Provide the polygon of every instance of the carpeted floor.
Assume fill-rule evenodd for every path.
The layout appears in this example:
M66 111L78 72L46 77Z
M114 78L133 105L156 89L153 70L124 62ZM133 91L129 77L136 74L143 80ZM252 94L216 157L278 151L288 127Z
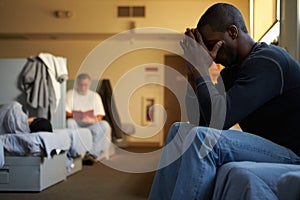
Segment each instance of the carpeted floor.
M91 166L83 166L83 170L80 171L73 175L68 177L66 180L48 188L41 192L37 193L14 193L10 192L4 193L0 193L0 199L4 200L61 200L59 199L68 200L81 200L85 199L92 200L146 200L148 196L155 173L154 171L141 173L127 172L123 172L110 167L105 164L99 162ZM109 161L112 163L118 160L125 160L126 156L122 156L118 151ZM132 152L142 152L146 149L133 148ZM156 164L156 161L147 161ZM130 159L127 162L132 163Z

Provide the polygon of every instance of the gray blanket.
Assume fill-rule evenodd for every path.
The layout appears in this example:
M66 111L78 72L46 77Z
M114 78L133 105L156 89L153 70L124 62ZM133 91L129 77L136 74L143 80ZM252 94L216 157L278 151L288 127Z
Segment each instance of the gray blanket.
M27 120L28 119L27 115L23 112L21 104L15 101L9 103L0 105L0 134L11 133L17 133L15 134L24 133L30 133L30 131Z

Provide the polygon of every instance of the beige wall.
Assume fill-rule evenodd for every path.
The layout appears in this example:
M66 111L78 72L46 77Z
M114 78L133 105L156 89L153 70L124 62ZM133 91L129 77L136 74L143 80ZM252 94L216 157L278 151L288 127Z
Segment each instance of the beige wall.
M48 34L55 33L116 33L129 29L130 21L135 21L137 27L146 27L153 26L173 29L182 32L188 26L195 26L201 14L212 4L220 1L206 0L143 0L139 1L127 0L88 0L84 1L80 0L28 0L24 1L16 0L2 0L0 3L0 32L5 33L44 33ZM146 7L146 18L116 18L117 5L141 5ZM249 4L248 0L227 0L226 2L235 4L243 13L247 21L249 21ZM69 19L57 19L52 15L54 10L70 10L73 16Z
M77 0L28 0L24 1L14 0L2 0L0 3L0 35L11 38L7 40L0 39L0 57L27 57L31 55L35 55L40 52L51 52L56 55L60 55L68 58L70 77L74 78L81 63L91 50L109 36L128 30L131 21L136 21L136 28L151 27L157 27L166 28L183 33L186 27L194 27L202 13L212 4L219 1L201 0L146 0L142 1L110 0L89 0L85 1ZM116 18L116 5L146 5L146 18ZM232 1L225 1L236 5L242 11L249 28L249 5L248 0L234 0ZM73 15L70 19L58 19L53 16L53 11L58 9L67 10L72 11ZM13 39L25 37L29 39Z
M277 0L254 0L254 4L253 7L254 11L253 16L253 21L254 25L253 30L253 37L256 41L257 40L261 39L268 30L274 25L277 20L279 16L277 16Z
M166 28L179 33L183 33L186 27L194 27L202 13L211 5L219 1L201 0L143 0L139 1L113 0L34 0L28 0L24 1L16 0L1 0L0 5L0 58L24 58L36 55L41 52L48 52L58 56L62 56L67 58L69 74L70 79L74 79L77 73L81 70L80 66L96 47L106 41L108 37L129 29L130 22L134 21L137 28L150 27L155 27ZM163 132L159 131L156 135L151 135L154 130L160 126L159 124L152 128L149 133L143 129L142 122L142 98L145 94L157 97L157 103L163 104L163 87L151 84L146 87L137 88L132 94L130 99L123 99L127 91L122 91L117 94L117 104L122 122L135 123L138 127L137 134L128 138L129 142L146 142L155 143L162 145ZM139 66L146 65L158 67L164 63L164 55L170 53L163 50L151 49L152 48L131 52L121 55L106 66L107 70L100 77L110 79L114 88L118 86L117 84L122 76L132 69ZM146 18L122 18L120 19L116 17L116 5L142 5L146 6ZM249 0L233 0L231 1L223 1L235 4L242 12L249 28ZM73 15L70 19L58 19L53 16L53 11L58 9L67 10L72 11ZM141 40L129 39L132 44L157 43L161 43L160 38L153 38L149 40L145 39ZM144 78L146 83L148 74L143 67L133 73L137 78ZM160 67L158 72L150 75L161 81L163 78L163 71ZM107 51L116 51L121 48L122 42L116 43ZM92 71L92 76L98 79L99 73L95 67ZM99 68L103 67L101 62L105 59L99 55ZM133 77L128 84L134 83L137 80ZM129 110L131 117L123 115ZM167 43L172 41L166 40Z

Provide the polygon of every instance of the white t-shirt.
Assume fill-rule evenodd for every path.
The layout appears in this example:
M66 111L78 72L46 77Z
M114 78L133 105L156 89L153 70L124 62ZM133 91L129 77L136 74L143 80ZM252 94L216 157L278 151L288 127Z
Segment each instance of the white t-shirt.
M76 90L72 89L67 92L66 101L66 112L70 112L70 113L75 110L78 111L82 111L84 112L90 110L94 110L94 114L95 116L100 115L104 116L105 114L105 112L101 98L99 94L93 91L89 90L86 95L80 95Z

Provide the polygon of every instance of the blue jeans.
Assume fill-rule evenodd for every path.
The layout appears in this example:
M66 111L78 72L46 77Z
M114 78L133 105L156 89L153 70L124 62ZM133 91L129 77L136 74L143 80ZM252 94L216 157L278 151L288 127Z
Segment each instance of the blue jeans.
M281 163L293 164L298 163L300 158L290 150L263 138L252 134L234 130L226 130L222 131L205 127L195 127L189 124L183 123L175 123L170 129L166 142L150 193L149 200L167 200L172 199L177 200L188 199L197 199L204 200L211 199L212 197L217 169L224 164L233 161L253 161L258 162Z
M67 127L70 128L84 127L89 129L91 132L93 141L93 145L91 150L88 153L92 155L96 158L98 158L98 157L102 151L106 153L107 152L108 153L109 146L111 141L111 128L108 122L104 120L102 120L94 124L87 124L77 121L73 119L69 118L68 120L67 118Z
M230 162L223 165L218 170L213 196L212 200L256 200L260 199L269 200L287 200L298 199L300 192L299 183L300 185L300 165L290 164L255 162L244 161L242 162Z

